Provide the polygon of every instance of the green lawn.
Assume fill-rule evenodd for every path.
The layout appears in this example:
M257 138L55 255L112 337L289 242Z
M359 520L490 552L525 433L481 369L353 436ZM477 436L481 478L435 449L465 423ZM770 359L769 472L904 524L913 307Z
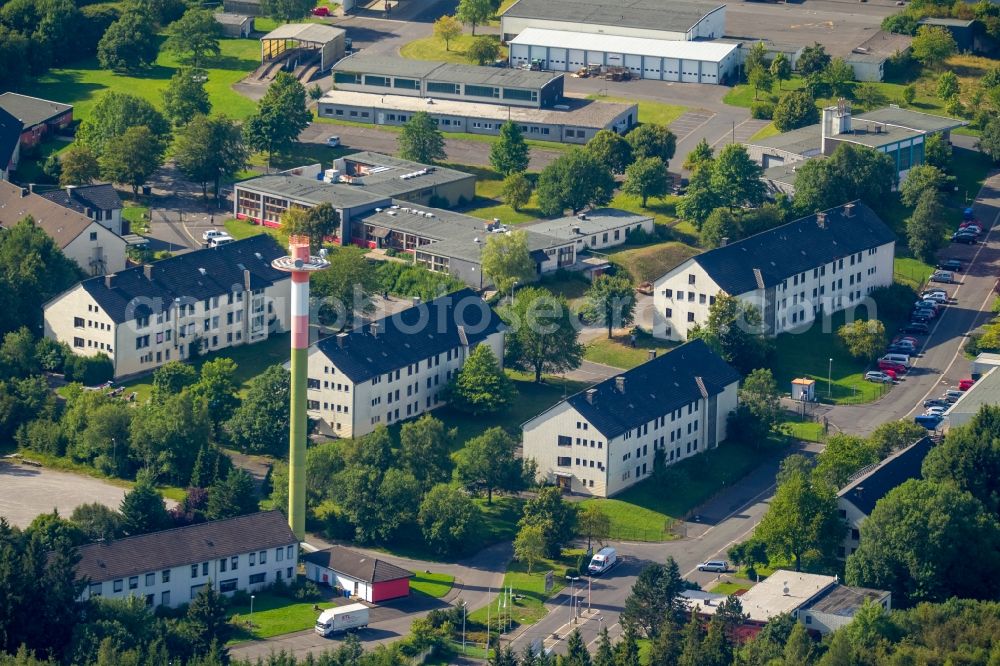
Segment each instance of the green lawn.
M673 241L646 246L633 248L627 246L609 251L609 259L626 270L631 276L635 282L653 281L689 258L699 253L698 249L682 242Z
M711 588L708 592L719 594L731 595L743 591L749 590L751 586L746 584L727 582L723 582Z
M779 424L779 429L789 436L796 439L800 440L816 442L822 442L825 438L823 427L821 423L809 420L802 420L797 417L786 420Z
M429 60L468 64L475 64L466 56L466 52L476 38L482 35L474 37L470 34L464 34L451 40L447 48L444 41L433 36L417 39L406 44L400 48L400 55L405 58L421 60ZM501 46L499 58L505 59L507 55L506 47Z
M148 230L149 218L149 207L141 205L127 205L123 209L122 214L122 218L130 223L130 229L132 233L143 233ZM127 202L133 204L136 202Z
M503 178L493 169L485 167L477 167L469 165L447 164L448 167L474 174L476 178L475 191L476 197L462 212L467 215L487 220L498 218L505 224L515 224L532 221L542 217L541 212L538 208L537 197L533 192L528 204L519 211L515 211L502 201Z
M533 624L547 614L544 603L548 598L563 589L568 583L564 575L567 567L576 566L576 561L582 550L563 551L563 556L557 560L548 559L534 563L531 574L527 574L527 565L516 560L510 561L503 583L504 588L512 588L515 597L513 605L509 612L515 626ZM488 612L486 606L469 612L468 621L485 626L488 613L495 628L499 598L494 594ZM549 594L544 591L545 571L554 571L553 580L553 587Z
M283 244L287 244L287 237L282 234L280 229L254 224L245 220L229 219L224 222L225 231L238 240L262 234L270 234L276 238Z
M587 344L585 350L584 358L589 361L624 369L631 369L646 362L649 358L649 350L655 350L659 353L665 353L677 345L660 340L648 335L637 335L636 346L632 347L628 336L620 335L610 339L603 337Z
M749 142L775 136L781 133L775 126L773 123L769 123L750 136Z
M631 487L613 499L587 499L582 505L597 504L611 519L611 540L658 541L672 538L670 527L674 520L683 519L693 510L726 487L730 486L756 468L765 458L783 451L786 445L784 440L773 439L760 443L759 447L735 441L725 441L716 448L669 466L664 479L650 478Z
M772 368L776 380L781 391L789 390L791 380L797 378L810 378L817 381L816 395L821 401L839 404L856 404L876 400L889 390L888 386L865 381L864 374L869 365L865 362L852 357L836 335L836 331L845 322L845 312L841 311L831 316L828 327L821 319L798 332L782 333L776 340L776 355ZM885 322L887 331L895 330L894 322ZM828 387L828 374L831 375L832 382ZM864 314L863 308L858 314Z
M314 609L314 604L324 610L334 606L329 602L300 602L266 592L256 593L253 603L252 630L247 626L250 621L250 605L233 606L230 610L229 620L233 634L229 644L255 639L262 639L312 628L320 613Z
M289 333L272 336L260 343L227 348L206 354L195 361L193 366L197 369L206 361L221 357L231 358L237 365L235 380L244 390L248 381L262 372L269 366L286 362L290 356ZM141 403L151 396L152 386L152 374L128 381L124 385L127 391L136 391L138 395L137 400Z
M147 70L133 75L116 74L99 67L96 58L84 60L71 68L53 69L20 87L18 92L74 105L74 119L86 120L101 93L107 90L126 92L145 98L158 108L162 108L161 92L179 65L174 55L161 52L154 65ZM253 101L235 92L231 86L243 78L260 64L260 46L258 40L240 39L224 39L219 42L223 53L207 68L208 80L205 86L215 111L240 119L247 117L257 108Z
M571 308L575 310L583 306L585 302L585 295L591 284L580 272L558 271L556 273L543 276L536 286L544 288L556 295L564 297L569 303Z
M689 110L683 106L647 100L635 100L627 98L595 94L588 96L588 99L611 102L626 103L636 103L638 107L638 122L643 123L648 123L668 125Z
M433 598L440 598L449 593L453 586L454 582L454 576L438 573L428 573L417 573L414 577L410 579L410 589Z
M896 257L894 260L894 281L910 286L917 290L925 283L934 269L931 265L926 264L915 258L909 257Z

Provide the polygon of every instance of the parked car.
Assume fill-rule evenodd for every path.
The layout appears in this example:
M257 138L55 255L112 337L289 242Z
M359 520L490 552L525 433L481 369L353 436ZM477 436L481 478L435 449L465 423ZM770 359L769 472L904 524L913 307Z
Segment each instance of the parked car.
M958 387L960 391L966 391L972 387L974 383L974 380L970 378L960 380Z
M905 326L901 329L905 332L912 333L925 334L929 333L930 329L927 323L921 322L914 322L912 321Z
M946 260L939 261L936 267L939 269L950 271L960 271L962 268L962 262L956 259L948 259Z
M971 207L966 207L963 211L963 220L974 220L974 209Z
M956 389L948 389L944 394L943 398L950 403L954 403L962 396L964 392L960 390Z
M865 380L868 381L878 383L892 383L894 378L885 372L879 371L870 371L865 373Z
M330 136L326 141L327 146L332 147L337 147L341 145L341 140L339 136Z
M928 415L932 415L943 416L947 408L942 406L934 406L926 409L924 413Z
M925 309L930 309L936 312L941 308L941 304L935 301L928 299L922 299L915 302L913 306L914 310Z
M698 564L697 569L700 571L724 573L728 570L728 565L726 561L721 561L709 560Z
M906 366L908 369L911 365L910 354L900 353L892 353L890 352L881 357L878 361L885 361L891 363L897 363Z
M937 310L934 308L920 308L914 310L911 316L911 319L915 319L919 316L926 317L929 319L933 319L937 317Z
M892 344L906 344L908 343L915 346L920 342L916 337L908 335L898 335L892 339Z
M327 17L331 15L329 7L323 6L313 8L312 13L315 16L323 17Z
M914 422L924 427L929 430L935 430L942 420L943 420L941 416L937 415L920 415L915 417Z
M880 359L877 364L879 369L884 372L891 372L898 376L905 374L907 369L904 364Z
M930 314L926 311L919 312L914 312L911 316L911 322L920 323L929 323L933 318L932 314Z
M952 235L951 240L952 242L972 245L978 242L977 236L971 233L963 232L957 232Z
M224 231L215 229L211 229L206 231L202 234L203 241L210 242L213 238L220 237L224 237L229 235Z
M953 283L955 282L953 273L946 271L935 271L930 277L930 282L949 283Z
M925 400L923 404L924 408L936 407L940 407L947 408L951 404L947 400L941 399L929 399Z
M886 350L887 354L901 354L912 357L916 355L916 348L912 346L900 345L890 345Z
M236 240L228 234L223 234L221 235L212 237L209 241L209 246L214 248L224 244L230 243Z
M947 293L943 292L925 292L920 296L925 300L933 301L941 305L946 305L949 299Z

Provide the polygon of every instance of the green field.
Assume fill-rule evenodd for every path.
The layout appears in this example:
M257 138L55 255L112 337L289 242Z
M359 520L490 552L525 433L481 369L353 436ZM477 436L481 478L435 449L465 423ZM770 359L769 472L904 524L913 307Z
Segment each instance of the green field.
M178 61L172 54L162 53L148 70L133 74L116 74L100 68L96 58L86 59L71 68L53 69L20 87L18 92L74 105L74 120L85 120L102 92L112 90L133 94L146 99L158 108L162 107L162 91L178 67ZM223 53L207 67L208 80L205 86L215 112L241 119L251 114L257 106L253 101L235 92L231 86L242 79L260 64L260 41L245 39L224 39L219 42Z
M454 583L454 576L446 574L425 572L416 574L410 581L410 589L430 597L437 598L443 597L450 592Z
M249 605L238 605L231 608L229 617L232 633L230 644L257 639L262 639L312 628L320 613L313 608L315 604L322 610L333 607L331 603L300 602L266 592L256 593L253 602L252 629L247 625L251 621Z
M206 354L194 361L193 365L197 369L206 361L221 357L230 358L238 365L234 376L242 391L249 380L263 372L268 366L286 362L290 356L289 333L270 336L267 340L251 345L242 345L223 349ZM126 391L134 391L138 393L137 402L143 402L151 396L152 386L152 373L125 383Z
M685 113L688 109L683 106L647 100L636 100L620 97L595 94L589 95L588 99L610 102L625 103L636 103L638 107L638 122L643 123L648 123L668 125Z
M584 358L589 361L624 369L631 369L646 362L649 358L649 350L655 350L659 353L665 353L677 345L660 340L648 335L641 335L637 336L635 347L630 346L630 341L628 335L618 335L611 339L601 338L588 343L585 350Z
M464 34L451 40L447 49L444 41L434 36L425 37L410 42L401 47L399 51L402 57L412 59L441 61L466 64L475 64L466 56L466 51L481 34L474 37L470 34ZM506 47L501 46L499 58L504 59L508 56Z

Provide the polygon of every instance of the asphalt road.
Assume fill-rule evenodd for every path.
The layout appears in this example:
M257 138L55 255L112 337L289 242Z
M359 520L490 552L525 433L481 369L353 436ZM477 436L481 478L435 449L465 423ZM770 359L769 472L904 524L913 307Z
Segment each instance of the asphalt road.
M1000 271L1000 234L996 226L1000 218L1000 174L995 174L987 180L975 201L974 207L977 218L986 224L985 243L973 246L953 244L941 252L941 258L958 258L965 264L964 272L957 274L961 281L956 285L935 285L947 288L953 301L938 319L911 371L883 398L877 402L863 405L836 406L827 413L830 422L843 432L865 435L886 421L908 418L921 413L924 399L940 396L946 389L955 387L959 380L969 376L970 369L962 351L967 334L992 317L990 306L996 295L992 290Z

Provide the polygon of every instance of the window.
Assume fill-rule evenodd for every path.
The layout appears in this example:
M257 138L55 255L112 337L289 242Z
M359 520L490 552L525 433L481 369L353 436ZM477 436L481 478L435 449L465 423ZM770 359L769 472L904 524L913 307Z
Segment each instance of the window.
M693 274L689 274L688 277L688 284L690 285L694 285L696 281L696 276Z
M192 566L191 564L191 577L195 579L198 575L198 566L197 564L193 564Z
M209 563L207 562L203 562L201 566L202 568L202 575L207 577L208 573Z
M563 457L557 457L557 466L562 467L567 467L571 466L571 458L567 456Z
M129 580L128 586L130 590L138 589L138 576L131 576Z
M161 573L161 583L169 583L170 581L170 571L169 569L167 570L163 570Z
M84 324L84 319L80 317L74 317L74 327L77 328L84 328L85 322Z
M248 581L250 585L264 583L266 579L266 573L259 573L250 575Z
M389 87L390 83L388 78L383 76L365 75L364 78L364 84L372 86Z
M256 563L256 554L255 552L251 552L250 554L249 552L249 565L253 567Z
M219 572L226 572L227 570L227 559L223 558L219 560Z
M688 312L687 315L687 321L690 322L694 322L695 320L695 316L693 312Z
M259 562L261 565L266 564L267 558L267 552L265 551L260 551L259 554Z
M119 579L114 581L113 586L113 590L115 593L119 593L123 591L124 583L124 579Z
M147 573L145 576L145 586L153 586L155 583L155 573Z
M402 89L419 90L419 80L399 78L393 78L393 87Z
M286 549L286 557L288 560L292 560L294 556L294 547L293 545L289 545Z
M569 436L559 435L557 445L560 446L571 446L571 439Z
M537 101L538 98L537 91L505 88L503 92L503 98L508 99L526 101Z
M427 82L427 92L451 94L455 95L459 94L459 86L453 83L433 82Z
M225 580L219 582L219 591L222 593L232 592L237 589L237 585L238 579L234 578Z
M79 348L83 348L84 346L84 339L79 337L74 337L73 342L74 347Z
M276 561L283 561L284 553L284 552L283 548L276 548Z
M238 569L239 560L239 556L232 556L231 559L230 563L231 569L232 570L234 571Z
M97 241L97 233L96 231L94 232L90 232L89 237L90 241Z
M334 83L342 83L355 84L359 83L359 77L356 73L340 72L334 72Z
M102 583L92 583L89 588L89 593L91 597L98 596L102 596Z
M166 605L167 607L170 603L170 590L161 592L161 605Z
M497 98L499 97L499 89L490 86L486 86L466 84L464 89L465 91L465 95L470 96Z

